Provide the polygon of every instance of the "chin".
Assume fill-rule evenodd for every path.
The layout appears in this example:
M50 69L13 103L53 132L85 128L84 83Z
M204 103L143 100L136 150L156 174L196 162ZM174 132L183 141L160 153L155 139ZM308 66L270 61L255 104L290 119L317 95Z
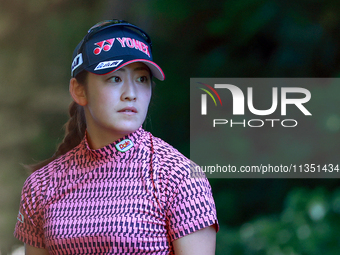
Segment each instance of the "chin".
M134 132L135 131L141 126L141 124L139 125L127 125L123 126L117 130L122 134L127 135Z

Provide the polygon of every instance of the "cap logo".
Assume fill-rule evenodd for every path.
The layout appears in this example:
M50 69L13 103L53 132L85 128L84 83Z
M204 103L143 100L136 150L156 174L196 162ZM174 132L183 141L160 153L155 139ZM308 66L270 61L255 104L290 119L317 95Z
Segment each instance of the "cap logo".
M101 50L108 51L111 49L115 39L113 38L111 39L109 39L95 43L96 47L97 45L98 47L94 49L94 54L97 55L98 55L103 51Z
M125 152L132 148L134 146L133 142L129 139L124 139L124 140L120 142L115 145L118 151L123 152Z
M94 70L94 71L103 69L116 67L124 60L113 60L115 61L110 61L100 62L96 67Z
M122 47L126 47L126 46L130 48L134 48L141 51L150 57L149 47L147 45L140 41L132 38L126 37L122 37L124 38L115 38L120 42L121 46Z
M127 37L123 37L121 38L117 37L117 38L114 38L105 40L98 42L95 43L96 47L93 52L95 55L99 55L102 51L102 50L107 51L111 50L115 40L116 39L119 41L121 47L123 48L127 47L129 48L138 50L144 53L150 58L150 54L149 47L144 43L138 40L131 38Z
M80 66L83 62L82 53L81 53L77 55L74 59L71 66L71 71L73 75L74 70Z

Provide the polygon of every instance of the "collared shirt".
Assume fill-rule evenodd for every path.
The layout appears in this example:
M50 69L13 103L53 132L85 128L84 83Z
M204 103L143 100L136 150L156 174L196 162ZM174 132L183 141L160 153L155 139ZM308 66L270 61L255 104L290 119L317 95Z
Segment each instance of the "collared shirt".
M192 162L167 143L139 127L138 130L98 150L91 150L85 136L81 143L73 149L32 174L26 180L22 192L20 209L14 235L23 242L35 247L48 249L51 254L173 254L172 241L206 227L215 224L218 229L216 211L210 185L206 178L190 178L190 167Z

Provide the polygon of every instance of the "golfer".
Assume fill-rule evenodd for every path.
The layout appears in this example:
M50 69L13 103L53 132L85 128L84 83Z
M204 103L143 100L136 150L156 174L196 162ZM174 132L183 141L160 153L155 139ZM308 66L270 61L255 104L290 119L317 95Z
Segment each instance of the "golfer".
M152 93L153 78L163 81L165 77L161 68L153 61L151 39L143 30L136 26L121 20L110 20L99 23L90 29L83 39L74 50L69 88L73 100L69 109L70 118L66 125L65 137L53 157L32 167L33 172L23 185L20 207L14 234L16 238L25 243L26 255L59 254L184 254L207 255L215 253L216 234L218 226L215 206L210 185L206 178L190 178L190 167L192 162L167 143L143 129L142 125L146 117Z

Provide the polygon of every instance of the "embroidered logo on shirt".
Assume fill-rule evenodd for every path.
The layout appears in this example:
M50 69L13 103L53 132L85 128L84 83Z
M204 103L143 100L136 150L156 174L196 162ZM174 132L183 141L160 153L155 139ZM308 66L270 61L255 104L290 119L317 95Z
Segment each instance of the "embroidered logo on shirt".
M121 152L125 152L132 148L134 146L133 142L129 139L124 139L124 140L120 142L115 145L117 149Z
M20 211L19 214L17 218L17 220L21 222L22 223L24 223L24 217L21 213Z

